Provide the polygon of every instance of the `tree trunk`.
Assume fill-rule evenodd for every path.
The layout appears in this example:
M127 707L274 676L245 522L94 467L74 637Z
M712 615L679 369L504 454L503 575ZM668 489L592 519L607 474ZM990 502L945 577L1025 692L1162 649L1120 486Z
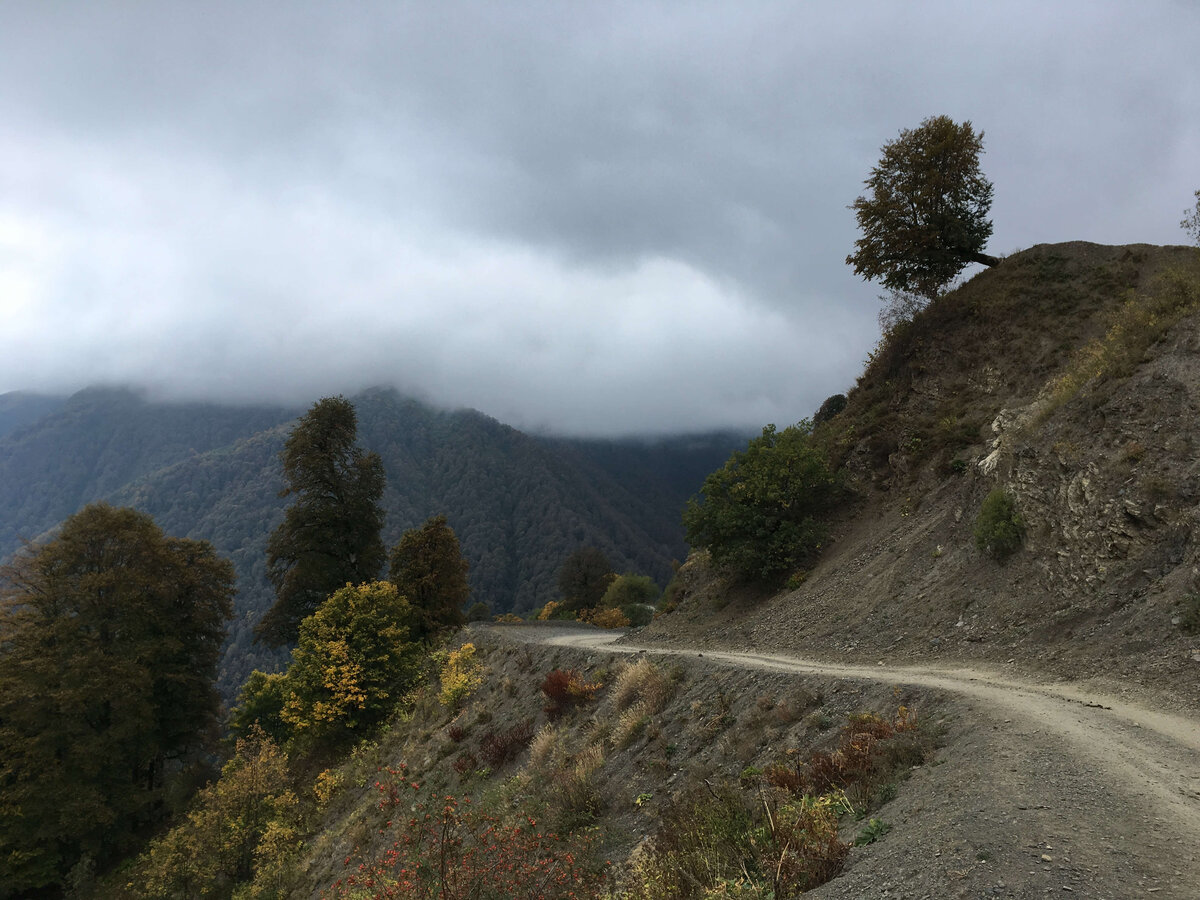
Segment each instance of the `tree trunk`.
M1001 262L998 258L978 252L972 251L962 251L958 251L960 257L971 262L979 263L989 267L995 267Z

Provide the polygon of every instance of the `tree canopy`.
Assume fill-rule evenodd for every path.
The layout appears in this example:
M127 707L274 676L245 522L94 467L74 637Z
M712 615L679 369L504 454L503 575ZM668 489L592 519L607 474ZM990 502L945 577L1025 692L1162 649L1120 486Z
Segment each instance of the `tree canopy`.
M769 578L793 568L818 551L826 531L819 518L838 497L838 483L819 448L812 444L810 422L804 421L778 432L769 424L760 436L750 441L745 451L735 452L722 468L709 475L701 490L701 499L690 500L683 517L690 545L708 549L715 564L748 578Z
M1196 244L1200 245L1200 189L1195 192L1195 207L1185 210L1183 219L1181 220L1180 225Z
M599 606L607 588L616 576L609 560L597 547L585 546L572 553L564 562L559 572L558 583L565 610L575 611Z
M471 593L467 578L468 564L462 555L458 539L443 514L429 519L420 528L407 531L392 549L389 558L389 580L413 607L412 639L425 639L444 629L461 627L467 620L464 607Z
M4 570L0 598L0 833L0 882L16 891L58 884L69 868L85 856L101 866L129 847L136 831L155 820L166 795L170 775L199 760L220 708L213 681L234 590L234 569L206 543L167 537L145 513L97 504L67 519L53 541L30 549Z
M928 298L936 297L971 261L993 267L999 260L982 252L993 230L988 217L994 188L979 170L979 157L983 148L983 132L976 133L969 121L959 124L945 115L925 119L918 128L901 130L899 137L883 145L881 160L864 183L869 192L851 205L862 233L846 261L863 279L880 281L888 290L915 293Z
M237 735L250 735L256 726L276 741L309 747L334 745L349 737L367 732L385 719L419 675L422 656L418 645L410 639L413 609L392 583L379 581L346 586L334 592L313 614L301 621L298 645L284 674L253 673L244 686L230 723Z
M295 641L300 621L315 611L329 595L343 586L375 580L385 560L385 549L380 536L385 516L380 504L385 482L382 462L376 453L367 453L356 447L357 419L353 403L341 396L319 400L293 429L280 456L287 486L281 496L296 495L295 501L269 539L267 550L267 572L277 598L256 629L258 639L277 646Z

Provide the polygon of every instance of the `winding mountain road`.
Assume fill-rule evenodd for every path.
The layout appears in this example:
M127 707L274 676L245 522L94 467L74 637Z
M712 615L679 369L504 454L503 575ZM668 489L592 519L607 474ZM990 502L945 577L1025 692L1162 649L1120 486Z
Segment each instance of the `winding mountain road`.
M720 665L930 690L943 697L956 724L948 738L943 765L919 769L887 813L903 819L879 851L858 857L843 876L806 897L1039 897L1051 895L1105 898L1156 897L1200 898L1200 720L1089 692L1077 686L1026 681L969 668L849 665L773 654L647 647L617 642L613 632L532 630L520 639L581 650L625 654L645 653L698 658Z

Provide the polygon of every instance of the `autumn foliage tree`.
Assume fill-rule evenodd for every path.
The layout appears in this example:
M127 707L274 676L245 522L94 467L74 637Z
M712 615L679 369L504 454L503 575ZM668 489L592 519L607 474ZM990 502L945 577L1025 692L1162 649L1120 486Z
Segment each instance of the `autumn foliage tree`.
M97 503L66 519L54 540L30 549L4 570L0 602L0 884L15 892L60 884L71 867L84 858L101 867L129 848L139 830L158 819L173 777L200 759L220 707L213 683L234 587L233 565L217 556L208 543L167 537L144 513Z
M130 868L124 879L132 896L149 900L171 897L198 898L229 896L234 883L249 880L255 873L256 856L262 861L261 844L268 833L294 847L298 844L297 814L299 801L293 790L287 756L262 731L253 730L237 741L235 756L223 767L220 778L199 792L186 816L167 833L154 840Z
M389 580L413 607L412 639L423 640L443 630L461 627L467 620L464 608L470 594L467 577L468 564L462 555L458 539L443 514L427 520L420 528L407 531L392 549L389 558Z
M385 516L379 502L386 482L380 456L356 448L357 420L353 403L341 396L321 399L300 419L288 438L280 457L287 486L280 496L296 496L283 521L270 536L267 549L267 574L276 592L276 601L256 628L257 639L276 646L295 642L300 621L317 609L330 594L346 585L372 581L378 576L386 556L380 534Z
M378 581L347 586L335 592L300 625L299 641L285 674L253 673L243 689L231 722L236 733L246 735L256 726L271 736L303 747L332 746L371 730L387 717L420 675L423 653L409 637L414 612L392 583Z
M881 159L865 183L869 193L856 199L852 206L862 235L845 261L864 279L878 281L891 291L934 298L971 262L994 267L999 261L983 252L993 228L988 217L994 188L979 170L979 157L983 149L983 132L976 132L969 121L959 124L945 115L925 119L918 128L902 130L898 138L883 145Z

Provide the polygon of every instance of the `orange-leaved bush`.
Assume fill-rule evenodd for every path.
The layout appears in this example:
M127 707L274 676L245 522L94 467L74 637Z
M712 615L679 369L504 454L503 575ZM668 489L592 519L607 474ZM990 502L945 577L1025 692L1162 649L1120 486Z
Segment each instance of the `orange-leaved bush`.
M550 700L545 710L552 720L559 718L573 707L592 700L601 686L600 682L590 683L585 681L580 673L574 669L556 669L548 673L541 686L541 692Z

